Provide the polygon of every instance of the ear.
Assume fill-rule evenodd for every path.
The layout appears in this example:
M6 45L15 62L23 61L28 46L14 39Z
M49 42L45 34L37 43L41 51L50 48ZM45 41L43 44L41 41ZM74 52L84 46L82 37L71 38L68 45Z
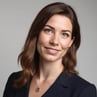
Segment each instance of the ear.
M75 37L73 37L70 41L69 46L70 48L73 43L75 39Z

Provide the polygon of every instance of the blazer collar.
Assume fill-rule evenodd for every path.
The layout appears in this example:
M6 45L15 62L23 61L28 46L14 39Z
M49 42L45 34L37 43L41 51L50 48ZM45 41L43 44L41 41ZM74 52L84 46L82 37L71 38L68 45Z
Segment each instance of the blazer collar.
M56 80L54 84L56 88L57 85L61 87L59 88L63 90L65 88L66 89L70 87L70 75L65 72L62 72ZM26 87L24 87L19 91L18 92L15 97L24 97L22 96L27 97L28 97L29 90L30 86L31 80L24 86ZM51 91L54 90L50 88L48 92L47 90L47 93L46 93L41 97L47 97L45 96L50 93L48 93L51 89ZM32 79L32 78L31 77L31 79ZM59 89L58 88L58 90L59 90Z
M63 87L70 87L70 78L71 76L65 72L62 72L58 78L57 81L58 85L59 84Z
M70 91L69 92L70 86L70 75L68 74L65 73L67 72L62 72L53 84L42 96L43 97L64 97L65 94L66 97L70 97L68 96Z

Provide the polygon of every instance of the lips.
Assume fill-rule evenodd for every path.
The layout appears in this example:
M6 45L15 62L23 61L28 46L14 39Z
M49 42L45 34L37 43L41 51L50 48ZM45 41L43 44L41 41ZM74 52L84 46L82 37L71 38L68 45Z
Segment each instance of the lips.
M47 53L52 55L56 55L60 50L54 48L46 47L45 46L46 52Z

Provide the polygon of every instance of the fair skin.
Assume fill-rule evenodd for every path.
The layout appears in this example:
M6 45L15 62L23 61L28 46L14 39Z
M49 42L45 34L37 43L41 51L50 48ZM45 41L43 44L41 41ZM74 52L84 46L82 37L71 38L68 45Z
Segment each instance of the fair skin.
M68 49L72 44L73 43L72 34L72 25L70 19L62 15L55 15L51 17L45 25L41 32L40 33L39 38L37 44L37 49L40 55L40 75L38 76L33 76L33 79L30 86L29 97L41 97L49 88L50 90L51 85L53 85L53 84L56 80L62 71L63 71L64 67L62 64L62 59L63 57L66 53ZM35 90L37 87L38 85L41 89L41 91L39 92L35 92Z

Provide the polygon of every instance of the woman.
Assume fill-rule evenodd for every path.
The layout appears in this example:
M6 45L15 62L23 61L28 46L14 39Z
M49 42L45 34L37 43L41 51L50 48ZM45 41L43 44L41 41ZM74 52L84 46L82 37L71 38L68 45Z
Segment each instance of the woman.
M95 86L78 76L78 72L74 69L77 63L76 54L78 49L80 45L80 28L76 14L72 7L64 3L58 2L56 2L48 5L42 9L36 17L32 24L30 29L23 49L18 58L23 70L19 72L13 73L9 78L6 85L3 97L97 97L96 90Z

